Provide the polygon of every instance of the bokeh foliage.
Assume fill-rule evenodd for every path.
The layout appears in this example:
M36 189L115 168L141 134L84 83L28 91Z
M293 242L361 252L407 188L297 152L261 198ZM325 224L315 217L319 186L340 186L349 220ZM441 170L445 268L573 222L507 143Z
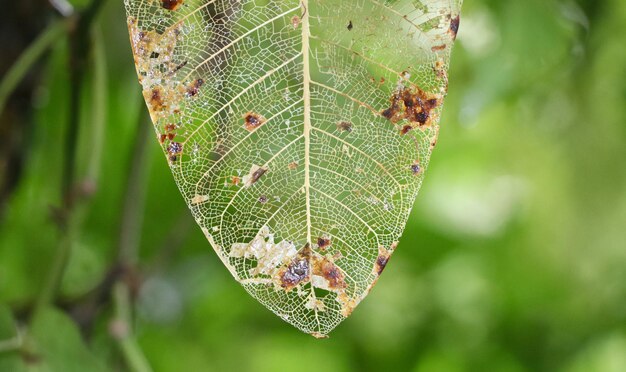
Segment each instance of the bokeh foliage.
M626 371L626 68L626 3L621 0L533 0L517 1L479 0L465 2L460 31L451 66L450 91L442 118L440 138L421 192L397 253L369 298L326 340L316 340L286 325L246 294L220 263L186 209L155 141L150 138L148 159L139 178L143 190L138 225L141 283L137 298L135 331L145 356L156 371L201 370L297 370L534 371ZM0 226L0 301L12 310L0 309L0 338L12 337L11 314L23 321L39 291L59 241L59 232L50 210L60 203L61 168L68 102L67 43L60 41L47 58L44 77L33 99L34 125L25 149L26 169L5 209ZM97 286L116 258L125 192L136 139L144 108L133 65L121 2L108 2L97 23L106 55L106 122L101 165L95 185L82 185L94 191L78 211L85 217L73 241L73 250L58 303L66 310ZM51 370L71 370L80 362L124 370L111 330L112 304L105 305L88 336L92 356L80 345L77 328L57 310L45 310L31 332L41 339L29 363L50 363ZM93 155L92 90L85 88L77 174L86 176ZM0 353L0 369L19 364L23 355ZM46 348L51 333L75 347ZM86 86L91 86L95 75L90 69Z

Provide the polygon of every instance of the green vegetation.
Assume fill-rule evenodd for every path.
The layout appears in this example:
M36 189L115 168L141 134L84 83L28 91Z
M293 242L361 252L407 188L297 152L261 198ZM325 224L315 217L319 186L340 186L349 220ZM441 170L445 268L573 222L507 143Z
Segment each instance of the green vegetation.
M399 247L377 286L352 315L325 340L317 340L284 323L245 293L221 264L187 210L147 122L129 46L123 5L115 0L106 3L88 36L90 46L76 111L71 109L72 69L68 69L68 50L83 47L60 38L44 61L41 85L36 88L27 139L18 150L24 153L24 170L9 198L0 202L0 371L19 371L29 366L52 371L145 370L145 359L155 371L249 370L253 371L308 370L521 371L626 371L626 47L626 3L622 0L515 1L477 0L464 3L460 32L451 63L450 90L441 122L440 137L418 199ZM76 156L67 161L71 112L79 112ZM58 292L49 273L62 252L69 252L67 265L57 264L63 274ZM75 172L67 172L67 164L75 164ZM90 2L79 1L77 10Z

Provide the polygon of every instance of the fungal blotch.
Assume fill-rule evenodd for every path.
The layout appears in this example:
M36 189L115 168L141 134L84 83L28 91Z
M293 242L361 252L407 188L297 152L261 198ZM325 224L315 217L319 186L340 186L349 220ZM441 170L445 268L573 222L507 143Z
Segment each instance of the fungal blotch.
M249 131L253 131L265 123L266 119L262 116L256 113L252 112L248 112L244 116L243 115L245 128Z
M268 171L268 167L262 167L255 165L253 165L250 170L249 174L243 177L243 181L246 187L250 187L251 186L255 183Z
M431 111L435 109L440 105L441 99L441 95L427 93L417 87L409 88L400 85L393 94L390 100L390 107L384 110L379 114L394 124L407 119L411 124L404 125L400 134L405 134L415 127L430 127L433 121Z
M177 10L183 3L183 0L161 0L161 4L163 8L168 10L173 11Z
M178 22L163 30L142 30L138 28L137 18L129 17L127 21L131 38L131 45L140 82L143 88L143 94L151 115L152 120L156 123L163 119L168 120L172 114L178 114L180 109L179 104L185 97L188 86L175 79L170 78L177 70L175 54L176 45L180 40L182 23ZM160 2L173 10L177 4L170 2L166 4Z
M183 149L183 145L181 143L177 142L171 142L167 148L167 152L169 155L169 160L172 162L176 161L179 154L182 153Z
M389 120L393 120L392 119L394 116L394 112L393 108L388 108L390 109L386 109L380 114L384 117Z
M376 270L378 275L381 275L388 262L389 258L388 256L386 257L381 255L380 257L379 255L376 261Z
M454 18L451 18L449 31L453 40L455 40L459 29L460 23L460 15L458 15Z
M293 260L285 267L278 272L278 280L281 287L286 291L290 291L301 283L309 280L310 274L310 262L311 254L310 245L307 243Z
M319 276L326 280L325 285L321 285L318 282L318 286L330 290L341 290L346 288L347 286L344 279L344 275L339 268L332 262L327 258L323 258L315 261L313 271L313 275Z
M388 250L384 246L379 246L379 253L374 266L374 271L377 276L380 276L388 263L390 257L394 250L397 245L396 243L393 243Z
M163 96L164 96L163 92L163 88L159 85L153 87L148 96L148 102L152 111L156 112L163 111L166 107Z
M348 121L341 121L336 124L337 128L339 131L352 132L352 123Z
M264 175L267 170L266 168L259 168L259 169L255 171L252 175L251 179L251 183L255 183L257 181Z

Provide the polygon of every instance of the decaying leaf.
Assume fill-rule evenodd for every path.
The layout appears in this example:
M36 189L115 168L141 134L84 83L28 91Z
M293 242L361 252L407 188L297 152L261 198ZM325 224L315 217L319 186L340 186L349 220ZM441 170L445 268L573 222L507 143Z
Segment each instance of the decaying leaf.
M451 48L458 32L461 0L126 0L130 37L137 70L156 133L178 185L195 218L223 263L248 292L280 317L305 332L321 338L346 318L370 291L396 247L423 178L439 129L438 123L448 85L447 73Z

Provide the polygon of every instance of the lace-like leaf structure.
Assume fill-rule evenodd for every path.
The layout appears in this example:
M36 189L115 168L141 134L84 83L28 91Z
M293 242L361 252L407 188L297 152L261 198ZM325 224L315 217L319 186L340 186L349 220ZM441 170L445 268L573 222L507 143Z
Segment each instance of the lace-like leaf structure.
M233 276L256 299L287 322L314 336L324 337L353 311L375 284L396 247L417 194L438 136L438 123L448 84L447 73L451 49L459 28L460 0L125 0L130 38L140 83L160 143L180 191L212 247Z

